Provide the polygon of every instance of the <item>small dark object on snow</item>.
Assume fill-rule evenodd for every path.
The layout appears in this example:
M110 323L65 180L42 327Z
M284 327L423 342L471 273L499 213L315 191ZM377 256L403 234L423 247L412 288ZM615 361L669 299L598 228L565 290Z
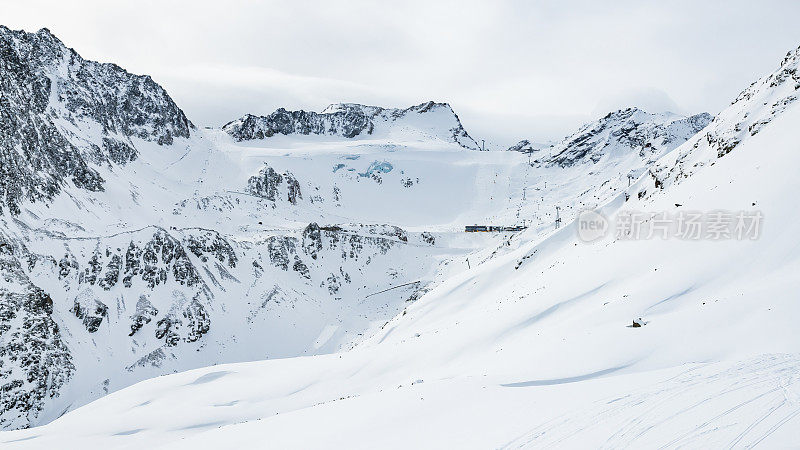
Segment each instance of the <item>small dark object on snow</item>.
M632 321L632 325L629 325L629 327L636 328L644 326L646 323L642 318L638 318L638 319Z
M683 204L675 203L675 207L681 207L682 205Z

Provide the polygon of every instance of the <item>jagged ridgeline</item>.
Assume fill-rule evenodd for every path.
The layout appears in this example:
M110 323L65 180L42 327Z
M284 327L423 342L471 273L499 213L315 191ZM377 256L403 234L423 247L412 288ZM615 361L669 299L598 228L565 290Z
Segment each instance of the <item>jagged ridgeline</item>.
M535 146L525 139L507 150L528 153L538 157L538 162L565 167L588 162L596 163L612 158L638 153L638 157L653 161L673 150L707 126L714 119L709 113L703 113L685 117L669 113L649 113L637 108L629 108L615 111L585 125L553 146Z
M86 60L45 29L32 33L15 31L0 25L0 213L19 214L22 201L49 201L68 184L91 191L103 191L103 179L97 169L100 165L124 164L137 158L136 139L170 145L176 137L187 138L194 127L162 87L147 76L132 74L113 64L105 64Z
M350 139L358 137L366 137L388 132L394 128L415 128L446 141L455 143L465 148L474 150L479 148L476 142L465 130L458 117L449 104L430 101L404 109L386 108L350 103L343 103L330 105L320 113L300 110L292 111L280 108L267 116L246 115L223 126L223 130L238 141L242 141L269 138L276 135L318 135L339 136Z
M651 171L655 183L662 189L672 184L679 183L701 168L713 164L716 159L721 158L733 151L742 142L755 135L797 101L800 88L800 47L787 53L777 70L754 82L740 93L733 101L730 106L717 115L707 128L690 139L688 143L657 162Z
M705 113L684 117L666 113L656 114L648 113L636 108L628 108L612 112L600 119L584 126L579 131L563 140L553 148L552 164L557 164L563 167L587 160L597 163L605 156L615 152L629 153L629 149L639 149L640 157L650 157L654 160L676 148L709 124L713 118L710 114Z

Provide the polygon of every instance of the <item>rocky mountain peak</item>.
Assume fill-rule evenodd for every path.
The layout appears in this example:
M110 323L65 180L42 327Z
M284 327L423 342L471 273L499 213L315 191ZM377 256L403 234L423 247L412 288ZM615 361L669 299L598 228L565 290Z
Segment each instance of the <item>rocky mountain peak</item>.
M742 142L757 134L790 106L796 102L800 88L800 74L797 69L800 64L800 47L787 53L775 71L757 80L739 94L730 106L716 116L708 127L675 152L659 162L650 170L662 188L687 178L697 170L730 153Z
M318 135L339 136L350 139L360 136L362 137L399 128L415 129L454 143L469 149L478 149L477 144L464 129L458 117L449 104L430 101L404 109L388 108L351 103L339 103L330 105L321 112L303 111L289 111L282 107L267 116L256 116L249 114L223 125L223 130L237 141L264 139L277 135Z
M564 167L586 162L597 163L606 157L627 155L633 152L638 152L640 157L655 159L676 148L710 123L713 117L707 113L685 117L670 113L649 113L638 108L628 108L610 112L599 119L583 126L575 133L567 137L553 147L548 163Z
M20 202L52 199L66 183L92 191L103 190L103 180L96 169L99 164L124 164L137 158L135 138L168 146L176 138L187 138L194 127L162 87L147 76L132 74L116 65L85 60L75 51L67 47L45 27L34 34L0 26L0 167L0 211L7 210L13 214L20 213Z
M507 151L515 151L527 154L533 154L538 152L551 146L545 143L533 142L527 139L524 139L508 148Z

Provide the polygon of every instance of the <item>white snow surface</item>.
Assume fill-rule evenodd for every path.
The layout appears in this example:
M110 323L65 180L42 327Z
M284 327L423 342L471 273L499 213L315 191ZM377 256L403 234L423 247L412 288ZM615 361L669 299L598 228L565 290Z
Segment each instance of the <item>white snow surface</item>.
M242 262L233 276L242 279L257 255L258 243L272 235L298 234L310 222L337 224L355 232L365 223L408 230L409 242L375 265L351 266L349 272L370 271L363 279L383 284L345 288L342 303L332 303L320 288L288 278L267 285L304 291L279 320L265 320L259 325L278 327L242 334L235 323L251 311L236 299L249 298L244 286L216 290L211 333L177 356L176 371L208 364L211 345L219 364L150 379L110 393L39 427L0 433L2 448L293 448L682 447L699 448L800 446L800 341L797 337L800 283L800 211L797 207L800 106L790 101L731 151L713 159L692 140L658 160L655 167L666 167L676 159L706 162L662 189L652 185L662 171L648 172L650 160L620 154L569 167L529 164L528 156L517 152L471 152L443 139L403 140L402 135L347 140L321 136L279 136L239 144L219 130L204 130L165 149L139 141L140 159L103 177L111 181L103 194L69 191L50 205L31 204L19 222L5 224L23 236L51 236L26 243L31 247L52 245L52 238L69 230L66 246L93 246L93 240L156 225L181 233L194 228L214 229L231 240ZM583 208L596 208L609 217L619 210L666 211L760 210L765 220L758 240L604 240L588 245L578 239L573 218ZM256 175L265 163L279 173L289 173L300 182L304 198L293 206L281 190L279 200L269 202L245 192L248 177ZM426 288L417 301L404 301L412 292L374 302L366 295L422 279ZM510 225L524 221L531 227L519 234L463 234L466 223ZM724 119L735 114L725 110L711 126L718 134L738 124ZM759 91L767 103L787 98L783 88ZM144 371L119 379L118 388L159 373ZM557 205L565 227L552 227ZM99 364L94 353L75 364ZM437 238L433 246L423 243L423 231ZM401 267L404 272L387 281L387 271ZM125 357L102 358L124 367ZM86 217L70 219L77 204ZM639 316L646 326L628 327ZM628 187L631 172L640 177Z

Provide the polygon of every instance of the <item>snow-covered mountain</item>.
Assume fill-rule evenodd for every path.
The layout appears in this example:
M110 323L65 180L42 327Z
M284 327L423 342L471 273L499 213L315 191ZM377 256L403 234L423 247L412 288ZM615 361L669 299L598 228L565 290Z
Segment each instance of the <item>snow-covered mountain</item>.
M3 208L1 223L0 344L0 424L7 429L45 423L66 411L141 379L210 364L334 351L346 347L402 310L406 301L423 293L440 261L459 248L438 245L435 235L333 214L349 202L360 202L359 185L369 192L380 186L391 166L380 163L351 172L342 169L341 191L332 178L334 163L323 162L328 184L324 192L310 172L303 181L293 177L277 156L237 146L220 130L196 130L166 92L149 77L130 74L116 66L84 60L46 30L30 33L0 28L2 43L0 91ZM395 191L410 191L417 178L397 177ZM437 116L440 104L407 111ZM356 155L336 160L359 166ZM455 152L464 150L455 143L439 143ZM250 161L242 163L236 154L248 154Z
M238 141L269 138L276 135L316 135L337 136L350 139L358 137L376 137L388 139L398 136L408 139L409 133L418 134L421 139L439 139L449 142L453 142L465 148L476 150L479 146L465 130L458 117L449 104L429 101L406 109L393 109L349 103L331 104L320 113L304 111L288 111L281 108L267 116L248 115L224 125L222 129Z
M585 163L597 164L609 160L632 157L637 153L639 159L649 164L676 148L710 123L713 118L708 112L686 117L670 113L650 113L634 107L611 112L601 118L583 125L578 131L551 145L533 143L526 139L509 148L508 151L517 151L535 156L537 162L564 167Z
M16 31L0 26L0 107L2 111L0 118L0 207L14 214L19 214L22 201L50 200L68 185L94 192L104 190L103 178L94 165L119 166L137 158L137 150L132 138L169 145L177 137L188 137L193 126L164 90L148 76L132 75L114 64L102 64L85 60L45 29L35 33Z
M403 110L348 104L332 106L320 113L278 111L266 117L246 116L219 129L195 129L159 86L142 81L133 94L107 88L99 66L63 49L58 64L43 70L50 84L99 105L141 105L131 116L127 106L109 106L107 119L93 119L68 94L50 95L32 130L54 130L76 149L70 155L96 173L102 190L86 190L65 171L48 196L20 195L0 217L0 422L5 429L44 426L0 433L0 443L12 447L92 446L250 447L263 445L265 435L274 446L415 446L638 445L642 439L667 445L748 445L767 439L796 444L786 433L797 420L799 350L793 337L799 259L794 250L793 163L798 106L762 109L793 96L797 52L712 121L708 114L685 117L630 109L610 113L548 149L522 143L516 151L480 152L448 105L429 103ZM758 241L606 240L587 246L577 238L573 218L589 207L611 218L620 211L749 210L756 205L769 221ZM0 53L0 63L32 65L33 55L66 48L46 31L30 34L0 28L13 50ZM528 225L521 233L464 233L464 224ZM134 151L120 163L100 147L106 136L127 143ZM9 83L3 70L0 99L15 98L18 113L29 97L11 94L31 83ZM733 153L707 146L735 132L738 142ZM21 141L13 126L2 135L12 155ZM82 81L69 57L93 69L91 83ZM744 125L765 122L756 133L740 133ZM118 70L124 80L150 80ZM22 51L30 40L39 52ZM48 153L46 144L28 149Z
M526 155L531 166L517 183L525 185L520 194L526 200L497 212L503 220L522 221L536 228L549 227L558 219L562 222L569 222L581 211L600 207L614 198L627 192L632 183L648 172L659 158L669 153L693 136L711 122L711 116L706 113L685 117L670 113L649 113L636 107L609 113L599 119L586 124L577 131L555 144L547 146L524 140L507 150Z
M601 163L605 160L630 156L635 152L642 159L651 163L670 151L676 148L709 124L713 118L707 113L684 117L669 113L651 114L636 108L629 108L612 112L601 118L585 125L577 131L549 149L549 155L543 162L564 167L582 163Z
M681 149L658 163L652 170L654 179L663 187L683 180L702 167L713 164L716 160L736 149L739 144L749 137L754 136L796 102L800 85L800 75L797 70L800 63L800 48L787 53L778 70L757 80L739 94L729 107L719 114L703 132L693 137L690 145L684 145Z
M531 178L553 177L528 165L523 154L464 152L477 147L449 106L430 102L402 110L349 104L333 105L321 113L278 111L265 119L248 116L219 130L196 130L164 91L148 77L132 75L115 66L85 61L45 30L33 34L2 29L7 43L2 63L17 70L4 72L2 98L15 106L2 114L12 125L4 129L4 158L25 172L6 173L9 208L1 218L6 285L3 289L3 379L2 426L9 429L45 423L66 411L145 378L212 364L330 352L348 348L372 333L450 273L466 268L452 258L480 249L472 258L476 262L494 258L501 236L462 237L464 223L492 221L519 223L521 215L554 203L526 203L526 187ZM552 198L569 199L587 186L564 178ZM64 146L54 149L45 141L24 148L24 133L58 139ZM94 190L70 177L76 167L98 180ZM38 80L44 101L22 94L29 78ZM547 214L531 214L530 223L544 227L553 220ZM41 188L37 176L51 180L53 188Z

